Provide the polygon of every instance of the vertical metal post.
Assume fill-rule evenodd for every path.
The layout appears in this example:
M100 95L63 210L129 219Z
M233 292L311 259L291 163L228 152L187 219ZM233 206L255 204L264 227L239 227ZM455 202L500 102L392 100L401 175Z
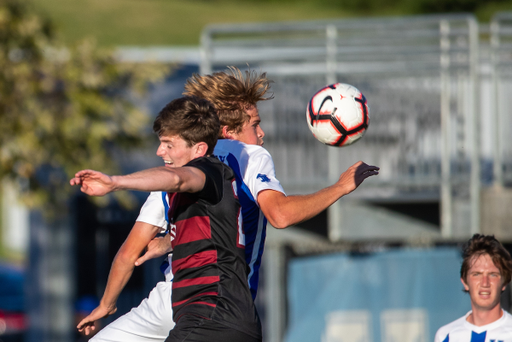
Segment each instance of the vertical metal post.
M285 258L283 245L279 242L273 243L269 241L266 245L264 257L263 256L266 283L265 288L267 293L266 300L266 329L268 342L282 342L285 330L285 323L286 303L285 299L286 295L284 273L285 275ZM270 227L270 229L275 229Z
M212 41L209 29L202 30L200 41L200 69L199 71L201 75L212 74L212 56L211 47Z
M504 186L502 167L503 163L502 157L503 155L502 146L502 124L499 106L500 101L499 90L499 78L498 74L499 62L499 58L498 51L500 43L499 36L499 24L495 19L490 25L491 38L490 42L491 46L491 56L492 78L492 121L494 124L494 132L493 136L494 140L493 153L493 182L494 186Z
M452 218L452 198L451 181L450 152L450 77L449 73L450 59L449 53L450 45L450 41L449 37L450 31L449 21L443 20L440 23L440 38L441 58L440 62L441 66L441 100L441 154L441 235L446 238L452 237L453 233L452 229L453 225Z
M27 280L27 310L29 322L29 330L26 337L27 342L68 342L73 340L74 313L72 301L74 288L71 265L73 260L72 245L72 232L69 217L50 221L46 220L40 212L32 212L30 220L30 243L29 262Z
M328 25L326 29L326 80L327 84L333 84L337 82L336 66L337 40L338 33L337 28L333 25ZM341 203L338 201L328 208L328 234L331 241L335 241L341 239ZM328 174L329 182L332 183L336 182L340 174L339 167L339 155L340 151L339 148L329 147L328 150L328 164L329 162Z
M481 187L480 144L480 135L479 131L480 121L479 108L480 104L479 99L479 78L478 74L479 62L478 46L479 34L478 22L473 18L468 19L470 38L470 79L472 98L470 109L470 118L472 137L471 142L472 144L470 186L470 191L471 235L480 232L480 191Z
M331 84L336 83L337 79L336 71L336 67L337 39L338 34L337 29L334 25L328 25L326 28L326 80L327 84Z

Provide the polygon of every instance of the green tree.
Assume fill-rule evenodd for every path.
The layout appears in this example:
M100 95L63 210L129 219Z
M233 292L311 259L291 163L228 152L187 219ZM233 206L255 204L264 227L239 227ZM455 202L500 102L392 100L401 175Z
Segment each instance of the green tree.
M111 52L99 50L92 41L84 41L71 48L64 48L56 38L51 22L33 13L27 4L18 0L0 0L0 179L10 179L19 184L24 202L29 205L47 209L58 207L64 203L72 190L67 181L76 171L88 167L115 173L117 166L113 154L117 148L133 148L141 146L148 137L148 116L134 104L134 100L143 96L149 82L156 82L168 72L168 67L155 64L135 64L119 63Z

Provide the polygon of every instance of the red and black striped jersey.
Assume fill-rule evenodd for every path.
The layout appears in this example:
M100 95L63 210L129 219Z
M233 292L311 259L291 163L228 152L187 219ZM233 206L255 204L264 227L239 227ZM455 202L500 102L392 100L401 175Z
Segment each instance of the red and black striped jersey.
M236 189L234 173L228 166L213 157L201 157L191 161L184 167L195 167L205 174L205 184L203 189L196 193L169 193L169 220L176 230L176 236L173 243L172 269L174 273L172 297L173 314L176 323L181 316L189 314L217 321L232 328L261 338L261 327L247 282L248 269L245 259L241 221L241 211Z

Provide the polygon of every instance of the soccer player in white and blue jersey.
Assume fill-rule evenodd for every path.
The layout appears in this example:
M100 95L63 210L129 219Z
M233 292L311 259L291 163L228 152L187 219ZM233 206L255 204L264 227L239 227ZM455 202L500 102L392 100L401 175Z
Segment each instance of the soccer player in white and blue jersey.
M195 75L186 82L184 95L204 98L213 103L217 110L221 123L220 137L213 154L229 165L237 175L238 192L241 197L243 227L245 238L246 261L251 269L247 279L254 299L257 293L259 269L265 241L267 220L275 228L284 228L307 220L317 215L343 196L353 191L368 177L378 174L378 167L368 165L362 162L356 163L343 173L335 184L312 194L287 196L276 178L272 157L263 147L264 132L260 126L260 118L256 102L270 99L274 96L264 96L270 88L270 82L264 73L259 74L248 71L242 72L235 67L229 67L229 71L215 73L211 75Z
M463 252L463 260L461 268L461 279L465 292L469 293L472 310L462 317L440 328L436 333L435 342L512 342L512 315L502 309L500 302L500 296L510 282L512 274L512 259L509 253L495 237L476 234L466 243Z
M285 228L316 216L340 198L356 189L366 178L378 174L379 168L358 162L345 171L336 183L313 194L287 196L276 177L272 158L268 151L262 147L264 134L260 125L261 121L257 107L257 102L273 98L265 95L271 87L265 73L243 72L231 66L229 71L200 76L196 74L186 82L184 95L207 99L215 105L221 124L221 131L213 155L230 166L235 172L240 202L242 206L242 225L239 229L241 238L240 243L245 245L246 261L249 267L248 281L253 299L256 298L261 260L264 248L267 220L274 228ZM171 330L175 323L168 319L170 310L168 305L164 305L159 301L169 301L172 272L169 267L165 270L167 282L159 282L148 298L139 306L106 327L91 340L95 342L132 341L141 341L156 342L166 340L162 333ZM143 207L136 223L138 230L148 232L139 238L131 233L126 240L137 244L125 259L132 260L136 254L141 252L140 245L147 242L147 237L153 235L167 224L166 216L168 204L160 192L151 193ZM146 260L166 254L170 249L172 234L152 241L148 244L148 252L136 261L135 265L140 265ZM130 275L126 271L115 278L109 276L108 284L121 284L111 286L116 294L121 292L125 282L115 281L116 278L125 278ZM111 268L115 269L116 260ZM96 316L90 320L101 318ZM172 233L172 227L168 230Z

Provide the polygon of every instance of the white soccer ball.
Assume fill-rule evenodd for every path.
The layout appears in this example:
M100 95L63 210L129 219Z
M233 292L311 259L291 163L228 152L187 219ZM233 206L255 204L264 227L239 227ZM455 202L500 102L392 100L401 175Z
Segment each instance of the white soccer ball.
M307 107L306 114L308 126L311 131L317 140L327 145L340 147L350 145L357 141L363 136L367 129L369 124L369 107L363 94L356 88L348 84L340 83L330 85L326 86L318 91L310 100Z

